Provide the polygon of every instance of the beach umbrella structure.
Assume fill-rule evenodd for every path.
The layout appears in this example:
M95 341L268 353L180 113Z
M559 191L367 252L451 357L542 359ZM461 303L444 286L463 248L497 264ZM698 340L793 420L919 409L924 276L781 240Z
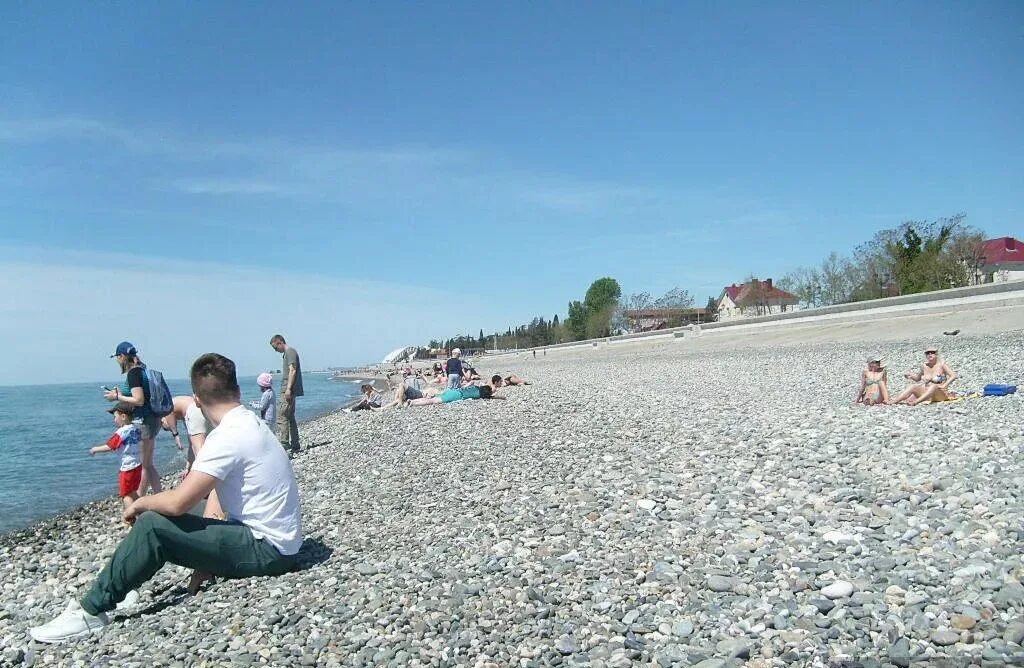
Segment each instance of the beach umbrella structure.
M391 352L383 358L382 363L385 364L396 364L414 359L416 353L418 349L416 346L407 346L395 350Z

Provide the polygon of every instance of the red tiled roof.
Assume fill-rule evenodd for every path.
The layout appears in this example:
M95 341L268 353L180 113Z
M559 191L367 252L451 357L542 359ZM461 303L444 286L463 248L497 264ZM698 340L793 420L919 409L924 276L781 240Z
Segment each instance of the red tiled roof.
M759 281L755 279L743 285L737 297L733 301L739 306L744 306L760 304L797 304L800 300L790 293L773 286L771 280Z
M1024 262L1024 243L1012 237L1004 237L987 240L983 243L982 250L985 261L985 265L997 265L1011 263L1019 263Z
M744 286L740 285L733 284L725 287L723 291L725 295L726 295L735 303L737 297Z

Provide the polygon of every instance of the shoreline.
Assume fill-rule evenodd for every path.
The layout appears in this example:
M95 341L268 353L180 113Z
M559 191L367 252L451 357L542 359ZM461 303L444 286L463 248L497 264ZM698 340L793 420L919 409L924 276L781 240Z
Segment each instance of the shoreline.
M505 390L507 400L353 414L336 411L302 423L303 442L323 443L292 460L302 495L305 547L301 569L279 577L221 581L192 598L181 595L182 569L167 567L141 589L141 610L118 615L104 634L72 646L38 646L26 640L25 628L48 618L88 584L122 534L113 498L85 506L13 541L0 537L0 574L10 595L0 606L0 637L12 657L78 662L286 665L453 665L457 656L471 665L562 665L575 663L689 665L713 658L761 668L845 661L1006 662L1023 655L1024 611L1024 435L1024 395L915 407L853 407L856 375L879 344L854 330L852 341L789 340L758 348L757 339L700 339L695 346L666 341L528 358L479 361L480 374L513 371L536 384ZM1008 330L940 339L945 356L960 374L959 389L1024 378L1024 322ZM892 387L934 337L916 334L886 342Z
M53 522L65 516L77 516L86 510L93 508L100 504L119 501L119 497L115 494L108 494L99 497L87 500L57 513L31 521L28 525L11 529L4 531L0 531L0 546L4 545L5 539L21 532L30 532L35 529L37 525L41 525ZM300 428L306 424L343 411L353 402L349 401L342 405L302 419L297 422ZM161 482L165 489L175 486L181 479L180 473L184 470L183 466L175 467L172 471L161 476Z

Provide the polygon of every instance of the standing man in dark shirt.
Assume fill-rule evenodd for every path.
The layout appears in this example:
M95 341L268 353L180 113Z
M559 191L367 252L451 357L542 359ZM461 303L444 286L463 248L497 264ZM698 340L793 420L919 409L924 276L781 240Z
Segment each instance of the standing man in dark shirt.
M304 395L300 360L297 352L293 347L288 346L282 334L275 334L270 341L270 345L278 352L282 354L282 363L281 400L277 418L278 438L282 446L293 454L300 450L298 429L295 414L295 399Z

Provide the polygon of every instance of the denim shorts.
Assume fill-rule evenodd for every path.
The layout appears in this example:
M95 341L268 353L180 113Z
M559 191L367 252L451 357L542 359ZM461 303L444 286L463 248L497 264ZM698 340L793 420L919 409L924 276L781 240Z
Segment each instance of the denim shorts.
M161 417L151 413L141 418L137 418L133 421L139 426L142 439L155 439L161 428Z

